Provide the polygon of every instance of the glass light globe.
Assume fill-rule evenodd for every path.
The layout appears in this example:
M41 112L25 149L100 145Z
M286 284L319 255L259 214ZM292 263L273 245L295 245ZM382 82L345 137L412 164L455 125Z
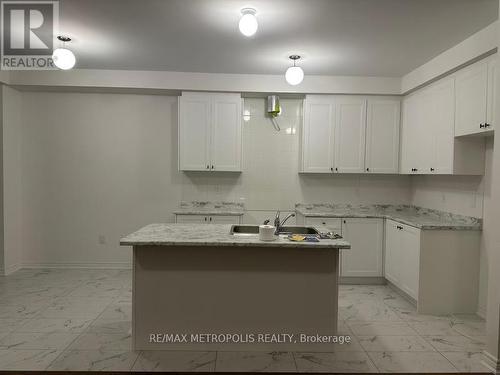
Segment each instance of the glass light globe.
M72 51L69 50L65 48L57 48L53 53L52 58L54 63L57 68L64 70L68 70L74 67L76 60L75 56Z
M288 68L285 74L285 78L287 82L291 85L296 85L300 84L303 80L304 76L304 73L301 67L293 66Z
M258 23L255 15L255 11L251 10L247 10L249 11L243 11L243 14L239 22L239 29L241 33L247 37L249 37L255 34L258 28Z

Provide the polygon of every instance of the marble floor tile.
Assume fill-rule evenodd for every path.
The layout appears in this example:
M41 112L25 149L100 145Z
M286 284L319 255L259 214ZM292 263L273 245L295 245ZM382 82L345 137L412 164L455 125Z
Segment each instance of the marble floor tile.
M456 367L458 371L465 372L485 372L490 373L490 371L487 367L482 364L482 352L443 352L442 354Z
M349 321L347 320L364 321L401 321L397 314L388 306L381 301L373 300L366 300L354 303L340 300L339 303L339 319Z
M81 333L85 331L92 321L92 319L82 319L60 318L35 318L28 321L15 330L15 332L32 332L36 333L38 332L43 333L54 332Z
M37 350L19 350L0 350L0 370L37 371L42 371L46 369L48 365L50 365L61 352L55 349Z
M17 319L17 320L33 318L35 316L41 311L46 308L48 304L45 302L37 303L28 303L9 305L0 305L0 319Z
M65 348L77 338L78 334L64 333L12 333L0 340L0 349L27 349L31 350L52 349L59 349L61 350Z
M445 352L459 351L457 352L479 351L483 350L486 346L486 336L464 337L466 336L424 336L424 339L432 345L436 350Z
M65 350L48 368L49 371L130 371L134 363L137 359L138 353L127 351L110 351L88 350L84 351L70 350Z
M486 336L486 321L465 321L463 322L454 322L453 329L462 335L471 337L478 336Z
M347 352L325 353L308 353L303 352L294 354L298 372L340 372L344 373L351 372L357 373L362 372L378 372L375 366L365 352Z
M431 345L422 338L418 336L359 336L359 342L365 351L379 352L390 351L423 351L430 352L435 350Z
M99 317L99 318L113 320L119 320L124 321L132 319L132 305L128 303L124 303L122 304L114 304L107 307Z
M461 335L453 328L454 324L449 320L445 320L441 321L437 321L415 322L408 322L409 326L415 330L419 335L424 336L432 335L433 336L442 335L444 336Z
M109 298L103 297L64 297L55 299L48 307L40 312L39 317L48 318L95 318L103 312L110 303Z
M142 351L139 355L131 371L161 371L170 372L175 371L198 372L212 372L215 370L216 356L216 352L177 351Z
M17 319L1 319L0 317L0 333L9 333L14 331L20 327L24 324L30 320L28 319L23 320Z
M384 336L395 335L412 336L417 334L406 322L368 322L348 321L346 323L351 330L354 335L359 336L373 336L382 335Z
M115 334L109 333L82 333L68 348L68 350L80 350L78 351L87 350L112 351L127 351L131 350L132 342L130 333Z
M295 372L296 368L294 359L292 353L286 352L272 352L268 353L262 352L218 352L216 362L215 371L220 372Z
M455 367L444 357L440 353L434 352L368 352L369 357L371 358L380 372L398 372L402 373L433 372L456 372Z
M131 334L132 325L130 320L124 321L115 320L111 319L106 319L98 318L94 320L87 330L88 333L106 333Z

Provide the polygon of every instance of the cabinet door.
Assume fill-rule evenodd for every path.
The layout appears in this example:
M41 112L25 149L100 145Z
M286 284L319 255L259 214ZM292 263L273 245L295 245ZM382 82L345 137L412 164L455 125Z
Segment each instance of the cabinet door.
M431 87L430 92L430 107L428 112L432 114L428 120L429 127L428 131L433 137L431 142L432 146L431 161L427 173L444 174L453 174L454 152L454 135L455 107L454 93L455 91L453 78L449 78L441 81Z
M400 230L401 242L401 246L400 271L401 269L400 275L399 286L402 290L413 298L418 300L419 278L419 266L420 244L420 230L411 226L401 225L402 229Z
M497 58L492 58L488 63L488 82L487 105L487 115L486 122L489 126L485 128L486 131L493 130L496 126L496 120L495 115L496 111L497 85L497 70L498 62Z
M240 222L240 216L228 215L211 215L209 218L209 222L213 224L239 224Z
M351 243L351 249L342 252L342 276L349 277L379 277L383 276L383 219L359 218L347 218L342 220L342 233L344 238Z
M241 113L241 98L240 94L212 94L212 110L213 114L212 119L211 148L211 170L222 171L241 171L241 141L242 136Z
M186 171L207 171L210 167L210 130L211 102L209 94L195 93L185 93L179 99L179 170Z
M342 234L342 227L341 220L340 218L318 217L307 217L305 223L306 221L306 225L315 226L324 226L330 231L334 233L341 234Z
M392 220L386 220L385 229L385 243L384 266L384 272L385 278L393 284L398 286L400 282L400 270L399 266L400 258L400 236L399 229L400 225Z
M405 98L403 104L401 150L401 165L400 172L403 174L411 174L415 173L415 169L417 166L417 160L419 151L416 139L418 139L418 129L419 111L418 109L420 96L418 92Z
M332 98L327 96L322 97L314 96L308 96L304 102L304 122L302 134L302 171L313 173L329 173L333 172L333 159L335 108Z
M456 102L455 136L467 135L477 133L484 130L480 126L486 122L487 98L487 92L488 70L487 62L483 61L472 65L456 74L456 94L455 98Z
M336 101L335 141L335 153L334 157L335 163L335 171L341 173L364 173L365 149L366 113L366 99L351 97L339 97Z
M205 224L209 222L209 217L204 215L176 215L176 223L184 223L201 224Z
M397 173L399 168L399 147L400 113L400 103L399 99L368 99L366 133L366 159L365 163L366 171L372 173Z

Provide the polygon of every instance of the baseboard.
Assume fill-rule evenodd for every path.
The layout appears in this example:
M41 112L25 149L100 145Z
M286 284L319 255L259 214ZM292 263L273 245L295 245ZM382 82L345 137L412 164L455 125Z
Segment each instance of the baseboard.
M340 284L345 285L385 285L386 281L384 277L349 277L341 276L339 282Z
M0 276L6 276L13 273L22 268L21 265L17 264L15 264L4 268L5 269L0 269Z
M41 269L45 268L56 269L132 269L132 262L72 262L70 263L23 263L21 268L34 269Z
M486 319L486 310L484 306L478 306L478 309L476 313L478 316L484 319Z
M496 374L500 374L500 362L498 358L489 353L485 351L483 351L482 362L490 371Z

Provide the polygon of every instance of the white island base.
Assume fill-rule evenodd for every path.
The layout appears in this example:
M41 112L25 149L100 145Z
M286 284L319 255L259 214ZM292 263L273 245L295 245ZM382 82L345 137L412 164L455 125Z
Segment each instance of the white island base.
M317 335L337 335L339 255L339 248L238 246L208 246L186 245L178 246L170 245L133 245L133 350L244 350L267 351L291 350L310 351L328 351L332 344L300 342L300 334ZM206 343L216 336L205 335L235 334L228 342ZM254 342L239 343L234 341L249 341L253 336ZM163 342L170 340L184 340L188 342ZM294 334L293 340L289 340L288 334ZM215 340L220 342L221 335Z

